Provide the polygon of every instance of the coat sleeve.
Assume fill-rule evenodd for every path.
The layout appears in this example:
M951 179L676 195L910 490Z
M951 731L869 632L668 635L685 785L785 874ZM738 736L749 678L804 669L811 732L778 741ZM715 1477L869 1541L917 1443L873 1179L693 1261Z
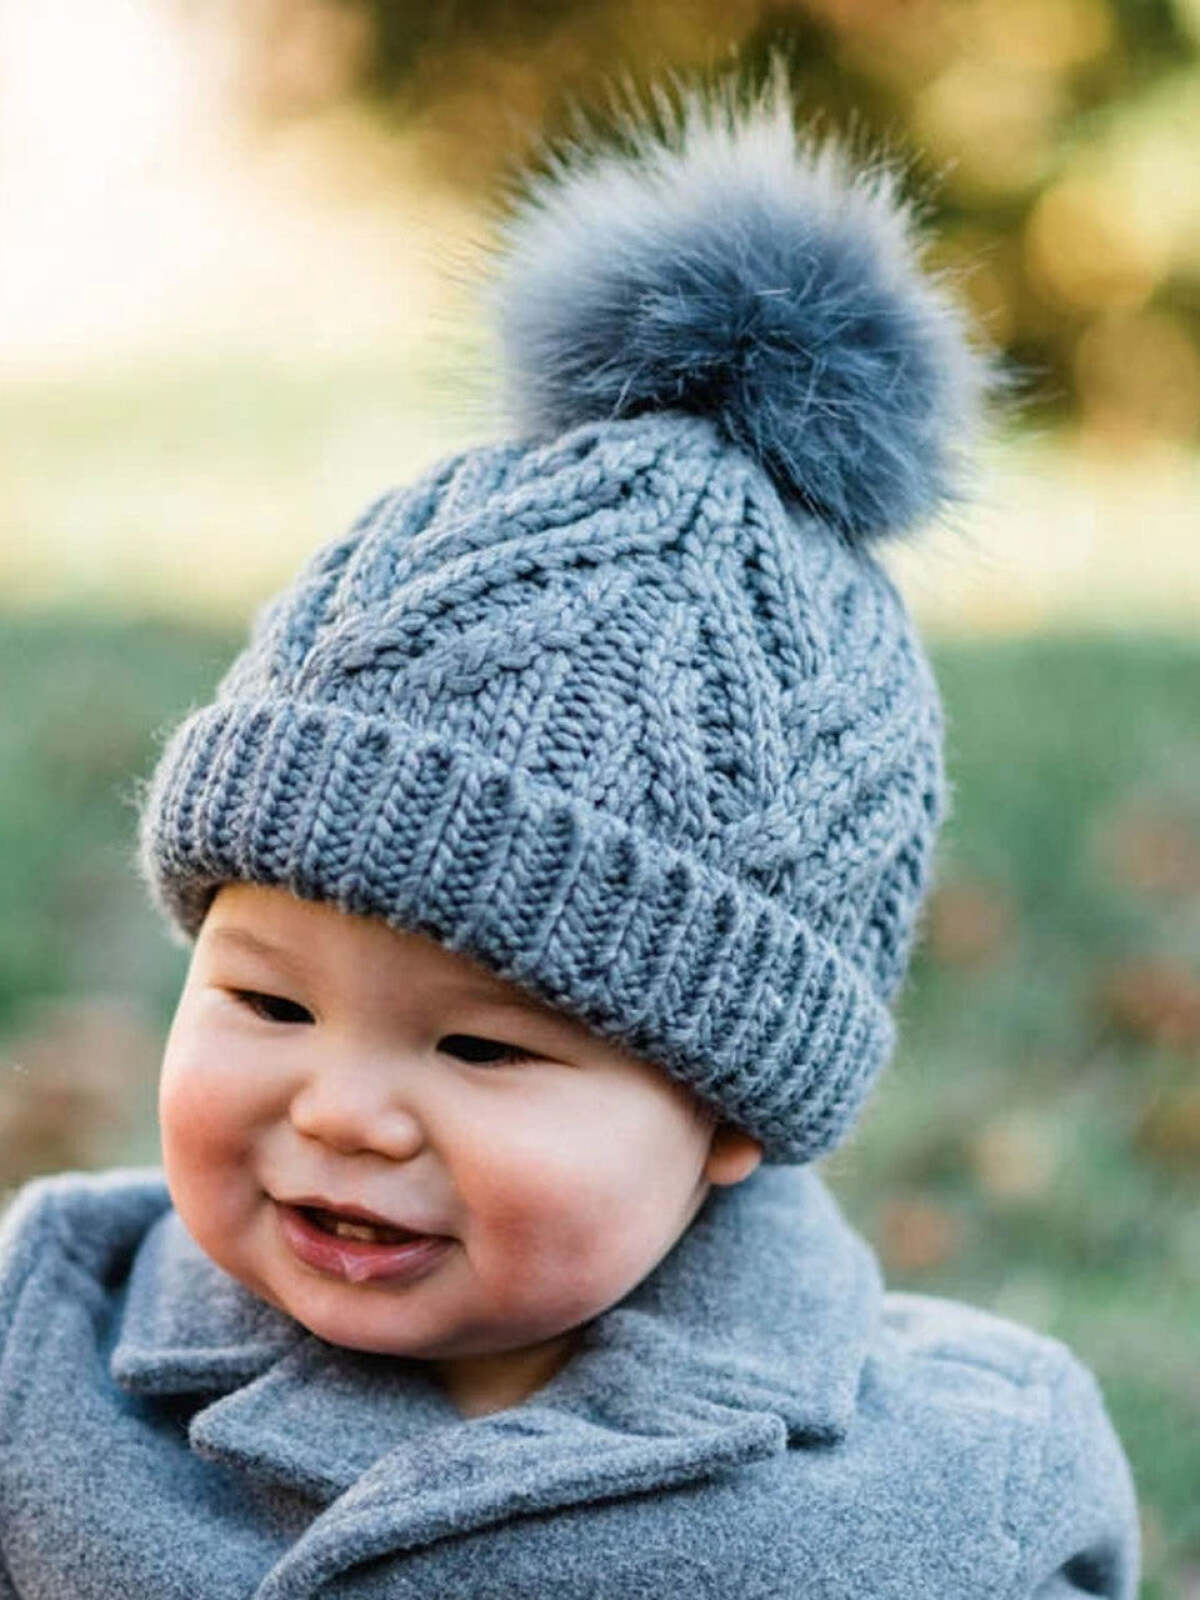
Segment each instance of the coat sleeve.
M1130 1469L1093 1374L1063 1346L1062 1357L1050 1379L1049 1408L1037 1458L1026 1476L1015 1523L1022 1556L1014 1600L1135 1600L1140 1574L1140 1537L1136 1495Z
M43 1214L48 1180L43 1178L29 1181L10 1198L0 1218L0 1375L4 1369L4 1360L14 1306L24 1284L36 1263L44 1234ZM4 1555L4 1528L0 1520L0 1600L21 1600Z

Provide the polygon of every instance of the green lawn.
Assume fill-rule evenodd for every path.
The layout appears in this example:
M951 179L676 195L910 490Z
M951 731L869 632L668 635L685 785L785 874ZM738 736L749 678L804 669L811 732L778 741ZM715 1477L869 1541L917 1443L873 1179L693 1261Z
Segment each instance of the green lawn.
M1116 636L944 645L933 650L947 706L954 804L920 948L899 1006L901 1046L851 1142L823 1167L850 1214L877 1245L893 1285L968 1298L1065 1338L1096 1370L1133 1461L1144 1514L1148 1600L1200 1592L1200 1152L1200 644ZM152 915L132 866L135 781L149 771L158 739L188 705L208 697L237 640L230 634L62 615L8 617L0 627L0 1064L0 1186L11 1188L34 1171L155 1159L152 1075L185 960Z

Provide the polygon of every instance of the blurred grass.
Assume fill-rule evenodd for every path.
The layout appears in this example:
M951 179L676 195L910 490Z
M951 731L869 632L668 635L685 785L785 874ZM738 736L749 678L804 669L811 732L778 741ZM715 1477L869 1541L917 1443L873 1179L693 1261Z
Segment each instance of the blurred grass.
M478 324L443 312L438 332L396 349L383 338L372 351L269 355L259 351L132 359L94 369L8 377L0 389L0 583L8 610L42 610L62 603L129 616L155 614L220 625L287 581L312 548L351 521L387 484L404 483L452 451L502 437L502 400L482 354L487 342ZM978 500L953 521L924 528L919 539L890 541L880 552L922 626L967 637L1074 628L1188 632L1200 617L1200 543L1193 536L1200 499L1200 451L1117 432L1047 434L999 429L982 454Z
M244 614L252 600L277 588L331 528L343 527L389 482L403 481L488 426L491 415L466 366L470 340L448 331L433 350L382 343L379 353L281 358L258 351L133 359L92 370L8 378L0 388L0 577L10 609L70 606L119 614L183 615L212 624Z
M1167 636L1069 636L934 644L933 653L947 708L949 765L956 792L919 950L899 1005L900 1049L849 1145L823 1164L848 1213L878 1247L892 1285L963 1297L1066 1339L1097 1372L1138 1479L1146 1544L1145 1600L1194 1593L1200 1562L1200 1205L1200 644ZM159 740L189 705L207 699L242 633L60 613L5 616L0 635L0 1017L0 1183L11 1188L37 1170L158 1159L153 1117L154 1070L186 959L160 928L133 871L135 781L149 772Z

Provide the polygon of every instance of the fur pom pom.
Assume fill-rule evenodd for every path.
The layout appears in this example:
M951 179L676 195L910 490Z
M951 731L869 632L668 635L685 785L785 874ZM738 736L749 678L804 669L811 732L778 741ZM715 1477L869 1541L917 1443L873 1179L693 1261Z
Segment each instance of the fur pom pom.
M990 357L970 347L964 317L936 280L919 268L911 209L899 198L896 173L881 163L857 169L841 144L798 141L788 95L777 79L746 106L732 95L683 91L674 110L658 102L665 133L634 114L623 129L624 149L595 153L577 145L551 158L545 173L527 178L520 200L500 229L499 255L488 295L502 344L509 408L522 432L552 436L582 422L670 409L708 417L767 472L783 495L830 521L849 542L863 543L908 529L962 494L993 371Z

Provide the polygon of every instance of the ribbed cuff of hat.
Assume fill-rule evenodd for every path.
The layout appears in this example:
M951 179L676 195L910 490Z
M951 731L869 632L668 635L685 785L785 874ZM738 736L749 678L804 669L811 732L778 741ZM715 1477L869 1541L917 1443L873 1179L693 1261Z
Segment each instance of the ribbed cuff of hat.
M861 974L828 940L769 900L715 868L512 768L416 727L317 705L277 701L217 703L183 722L164 753L143 809L141 865L157 902L190 938L197 933L216 887L232 880L268 884L431 935L654 1062L763 1143L767 1162L805 1162L838 1144L891 1052L895 1031L889 1011Z

